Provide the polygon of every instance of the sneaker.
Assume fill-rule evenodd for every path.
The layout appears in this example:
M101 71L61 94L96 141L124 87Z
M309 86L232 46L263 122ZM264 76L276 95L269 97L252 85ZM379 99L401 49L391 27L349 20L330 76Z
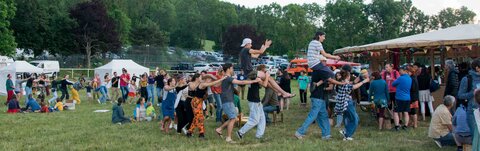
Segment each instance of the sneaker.
M241 131L237 131L236 133L238 138L241 139L243 139L243 135L239 132Z
M406 126L402 126L402 130L408 131L408 127Z
M339 133L343 136L345 137L346 132L344 131L346 130L340 130Z
M434 141L439 148L442 148L442 145L440 141L434 140Z
M192 138L192 133L187 133L186 136L190 138L191 136Z
M342 140L345 141L352 141L354 139L351 137L346 137Z
M395 126L395 127L391 129L391 131L395 131L396 132L400 130L400 127L399 126Z
M305 137L304 136L297 132L296 132L294 136L298 139L301 140Z
M99 104L102 104L98 98L97 101Z
M324 136L323 135L322 140L330 140L331 139L331 135L327 135L329 136Z
M201 139L205 139L205 135L204 134L200 134L199 137Z
M185 127L183 129L182 127L182 131L186 136L188 132Z

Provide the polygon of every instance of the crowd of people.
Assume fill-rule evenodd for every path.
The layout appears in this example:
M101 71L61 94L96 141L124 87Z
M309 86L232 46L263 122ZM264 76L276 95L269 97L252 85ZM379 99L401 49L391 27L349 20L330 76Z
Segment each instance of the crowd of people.
M198 138L205 138L205 118L214 117L219 126L213 130L223 139L226 128L225 142L233 143L232 134L236 134L240 140L253 128L257 128L255 137L259 139L263 138L267 122L271 122L267 113L289 110L290 98L295 97L290 86L290 75L284 71L279 71L276 79L269 74L265 65L252 66L251 60L258 57L268 49L272 42L268 40L257 50L252 48L252 40L246 37L241 43L240 59L241 73L235 76L232 63L226 63L213 75L204 71L191 75L176 74L171 75L160 69L137 76L123 69L120 76L115 71L111 77L108 72L101 78L98 74L88 83L82 75L76 82L70 81L67 74L60 80L54 77L49 79L44 75L27 75L25 79L17 79L15 87L9 74L6 86L8 93L7 103L9 114L21 111L38 112L64 110L64 100L74 100L80 104L79 90L85 87L89 100L96 100L100 105L110 101L114 104L112 108L112 123L122 124L134 121L151 121L158 119L161 124L160 129L167 134L174 127L177 133L192 137L198 129ZM396 70L394 64L386 64L383 72L363 70L357 74L352 72L352 67L346 65L334 72L326 63L328 59L340 60L340 57L326 53L322 45L326 34L318 31L308 46L308 65L313 71L310 76L304 70L298 78L300 105L306 109L307 103L307 94L310 93L311 108L305 120L295 132L294 136L299 139L304 139L309 126L315 121L320 128L324 140L332 139L330 118L336 118L335 128L345 127L340 130L344 141L352 141L360 120L356 108L360 101L374 102L374 116L378 121L378 130L388 129L388 124L393 124L392 131L400 131L418 127L418 115L421 114L421 120L426 120L426 107L432 117L428 135L440 146L449 145L457 145L460 151L463 144L473 144L473 148L479 149L479 135L480 117L478 106L480 99L480 59L473 60L470 64L464 62L457 67L452 59L446 62L446 86L443 103L434 110L432 92L437 91L442 78L439 72L432 78L429 73L431 67L417 63L400 66ZM237 131L233 132L234 126L242 115L240 103L246 93L248 102L249 113L247 122ZM125 116L122 104L136 102L132 118ZM25 108L20 109L19 101L23 95L22 82L26 82L25 90ZM260 98L260 88L266 88L264 97ZM45 96L54 95L45 103ZM34 100L33 96L38 96L39 101ZM60 98L57 94L58 90L62 93ZM70 99L69 90L72 95Z

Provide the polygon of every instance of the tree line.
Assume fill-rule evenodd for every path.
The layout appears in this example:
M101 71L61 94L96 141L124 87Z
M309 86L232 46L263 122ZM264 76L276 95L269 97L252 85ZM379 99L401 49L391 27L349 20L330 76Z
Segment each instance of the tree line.
M15 53L15 48L25 49L29 53L39 55L46 51L55 55L82 54L86 55L86 62L90 67L90 58L106 52L121 53L125 47L134 46L141 49L150 46L156 46L160 47L173 46L188 49L200 49L203 45L202 40L211 40L215 42L214 50L222 50L227 54L236 54L239 49L239 44L244 36L256 36L254 42L259 43L265 38L272 39L274 43L267 53L274 54L288 54L292 57L305 50L315 31L321 30L327 32L327 38L324 45L328 52L343 47L363 44L400 37L472 22L476 14L465 7L459 9L447 8L432 16L427 15L412 4L411 0L374 0L369 4L365 4L363 0L331 0L324 7L315 3L309 4L290 4L283 7L275 3L254 8L249 8L217 0L65 0L2 0L0 4L0 54L11 56Z

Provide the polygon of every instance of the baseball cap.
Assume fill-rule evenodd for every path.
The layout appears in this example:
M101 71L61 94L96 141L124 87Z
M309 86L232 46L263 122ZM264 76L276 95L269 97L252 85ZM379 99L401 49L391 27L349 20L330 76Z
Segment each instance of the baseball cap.
M408 66L407 65L403 65L398 68L401 70L407 70L408 68Z
M243 38L243 41L241 45L241 47L243 47L247 44L251 44L252 42L253 41L249 38L245 38L244 40Z

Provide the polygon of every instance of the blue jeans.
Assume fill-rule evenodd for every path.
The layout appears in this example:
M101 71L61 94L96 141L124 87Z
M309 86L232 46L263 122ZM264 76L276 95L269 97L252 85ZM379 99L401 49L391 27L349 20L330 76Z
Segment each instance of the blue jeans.
M477 127L474 115L474 110L478 108L475 102L472 102L472 100L468 102L467 113L467 123L470 129L470 132L473 137L474 135L474 129Z
M262 138L263 135L265 131L266 122L265 119L265 115L263 110L263 106L259 101L258 103L252 102L248 102L249 110L250 108L249 118L247 122L239 131L239 133L243 135L244 134L248 132L251 129L256 126L257 128L256 134L256 138Z
M302 125L297 131L297 133L301 135L305 135L307 131L309 126L316 120L316 121L322 132L322 137L330 137L330 125L328 117L328 113L326 107L326 103L327 102L322 99L312 98L311 97L312 105L311 109L306 119Z
M51 106L54 106L57 98L58 98L58 96L57 92L58 90L52 92L53 93L53 97L50 99L48 101Z
M28 101L28 97L31 93L32 95L32 88L30 87L25 87L25 103L26 105Z
M163 97L162 93L163 95L163 89L159 87L156 87L157 99L159 104L162 102L163 98L161 97Z
M220 94L213 93L213 96L215 100L216 106L216 122L221 122L222 120L222 103L221 99Z
M128 86L120 86L121 91L122 95L122 98L126 101L128 97L129 89L128 91Z
M269 123L271 122L270 118L268 117L268 113L271 113L277 110L279 108L276 106L268 105L270 106L265 106L264 105L263 110L265 114L266 122Z
M105 86L101 86L99 90L102 95L100 98L100 102L103 103L105 103L107 99L107 94L106 90L105 92L106 88Z
M335 126L336 128L341 126L342 122L344 118L343 119L343 114L337 114L336 117L336 125Z
M455 142L453 134L451 132L449 133L448 134L437 139L433 139L440 142L442 146L456 146L456 142Z
M227 116L229 120L234 119L236 119L238 115L237 110L236 112L236 108L233 102L226 102L228 103L223 103L222 106L222 108Z
M343 116L344 117L345 131L345 137L352 137L356 130L358 126L359 121L359 117L356 111L355 106L355 102L352 100L351 100L347 102L349 103L348 104L346 112L345 110Z
M153 105L154 103L154 94L155 88L153 84L148 84L147 87L147 94L148 98L147 101L150 101Z

